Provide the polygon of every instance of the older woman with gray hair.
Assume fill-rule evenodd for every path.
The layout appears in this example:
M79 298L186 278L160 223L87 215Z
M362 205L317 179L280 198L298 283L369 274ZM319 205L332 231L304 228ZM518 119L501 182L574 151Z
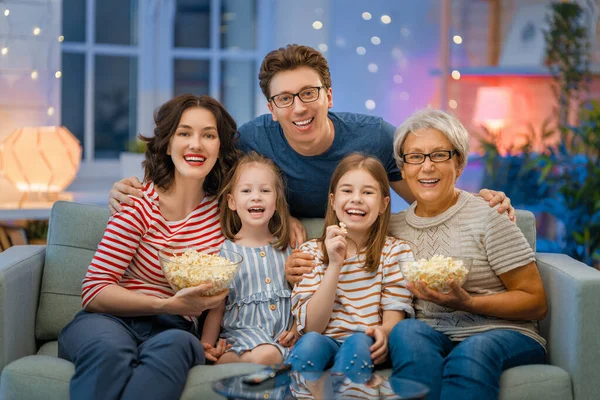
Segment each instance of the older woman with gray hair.
M546 297L533 252L519 228L504 214L500 214L479 197L456 188L455 184L467 164L469 149L469 134L458 120L445 112L429 108L414 113L395 131L394 154L404 179L417 199L407 210L393 217L391 234L414 243L415 258L420 259L439 255L472 258L473 262L468 278L462 287L450 281L450 291L444 294L431 289L418 282L407 286L415 296L416 319L408 319L398 323L390 334L389 343L394 376L422 382L431 389L428 399L492 399L498 397L500 376L503 370L515 366L545 362L545 341L538 333L536 321L545 318L547 311Z

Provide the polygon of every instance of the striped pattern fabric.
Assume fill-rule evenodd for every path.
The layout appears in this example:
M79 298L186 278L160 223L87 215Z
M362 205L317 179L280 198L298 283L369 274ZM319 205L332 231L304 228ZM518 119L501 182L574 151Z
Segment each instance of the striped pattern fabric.
M323 334L341 342L355 332L365 332L367 328L382 325L382 311L389 310L404 311L410 315L415 314L411 305L412 295L406 288L404 279L400 271L399 261L408 261L413 260L413 254L410 248L406 243L392 237L388 237L385 242L377 271L370 273L364 270L364 251L345 260L341 270L333 308L331 318ZM307 318L307 306L324 276L327 266L323 264L323 254L316 239L302 244L301 249L315 256L316 266L311 274L304 275L304 279L294 288L292 299L292 311L297 321L299 333L303 333Z
M485 200L461 190L457 203L438 216L429 218L419 217L415 214L416 203L412 204L406 211L393 215L390 227L390 234L411 242L417 259L428 258L436 254L468 257L473 259L472 268L463 288L473 296L484 296L508 291L498 276L517 268L524 266L535 260L535 256L526 239L516 224L512 223L506 214L498 214L497 207L491 208ZM460 341L474 334L494 329L511 329L516 330L532 338L545 346L545 340L538 334L537 323L530 321L512 321L455 310L415 298L416 317L427 323L435 329L449 336L451 340Z
M221 337L226 339L233 347L228 351L234 351L238 354L251 350L262 344L270 344L276 346L285 358L288 349L278 344L277 340L283 331L289 330L292 326L291 305L291 291L285 278L285 261L293 250L289 247L284 251L277 250L270 245L256 248L244 247L227 240L223 243L223 249L234 251L242 255L243 261L232 282L227 300L226 309L223 317Z
M145 184L142 198L131 197L134 202L132 206L122 204L123 210L110 218L103 237L94 256L82 283L82 306L84 310L97 294L109 285L119 285L129 290L161 298L171 297L174 293L165 278L158 260L158 251L162 248L170 246L221 246L224 239L220 229L217 197L205 197L195 209L181 221L168 221L160 214L159 198L152 182Z

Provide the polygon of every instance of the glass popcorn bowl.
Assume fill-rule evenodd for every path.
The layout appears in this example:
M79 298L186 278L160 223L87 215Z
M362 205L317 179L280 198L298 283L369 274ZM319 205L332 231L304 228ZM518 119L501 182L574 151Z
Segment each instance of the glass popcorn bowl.
M414 261L404 261L400 262L400 267L404 278L411 283L421 282L424 286L441 293L448 293L450 290L450 281L456 281L460 287L465 283L467 279L472 266L473 258L435 255L429 259L422 259Z
M176 292L184 288L193 287L206 283L212 283L212 288L202 293L202 295L211 296L229 287L243 259L239 253L232 251L214 247L166 247L158 251L159 262L163 272L172 289Z

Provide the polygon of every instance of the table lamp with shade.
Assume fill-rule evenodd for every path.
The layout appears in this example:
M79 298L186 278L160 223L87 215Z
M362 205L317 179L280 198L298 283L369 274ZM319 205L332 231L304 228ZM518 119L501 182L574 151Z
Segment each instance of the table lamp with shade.
M472 120L475 124L483 126L488 132L499 151L504 154L506 145L503 141L502 134L502 129L506 127L511 119L512 109L512 89L504 87L480 87L477 92L475 109Z
M51 126L44 127L27 127L16 129L0 143L0 167L5 178L14 185L22 195L19 203L20 207L26 199L33 199L49 201L58 199L60 194L75 178L80 164L82 151L80 143L74 135L65 127Z

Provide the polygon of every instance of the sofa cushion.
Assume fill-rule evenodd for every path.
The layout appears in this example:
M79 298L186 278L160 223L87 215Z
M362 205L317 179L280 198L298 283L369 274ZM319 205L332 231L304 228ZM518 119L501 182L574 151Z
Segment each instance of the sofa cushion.
M58 357L58 341L51 341L42 345L39 349L37 353L37 355L42 355L47 356Z
M62 400L68 398L69 383L74 371L74 365L70 362L55 357L43 355L36 355L22 358L11 363L3 370L0 385L0 398L4 400ZM203 399L219 399L223 398L213 392L212 387L213 381L237 375L253 372L263 367L259 365L241 363L237 364L206 366L197 366L191 369L181 398L190 400Z
M50 220L45 264L43 274L36 326L36 337L40 340L55 340L61 330L81 308L81 283L106 227L109 216L108 208L65 202L56 202L52 210Z
M521 400L534 399L557 400L569 400L573 399L572 385L570 375L565 371L559 367L548 365L529 365L511 368L507 370L502 374L500 382L500 400Z
M13 362L8 365L3 369L0 384L0 398L8 400L59 400L68 399L68 391L70 379L74 373L74 365L70 362L54 357L48 356L37 355L24 357Z

